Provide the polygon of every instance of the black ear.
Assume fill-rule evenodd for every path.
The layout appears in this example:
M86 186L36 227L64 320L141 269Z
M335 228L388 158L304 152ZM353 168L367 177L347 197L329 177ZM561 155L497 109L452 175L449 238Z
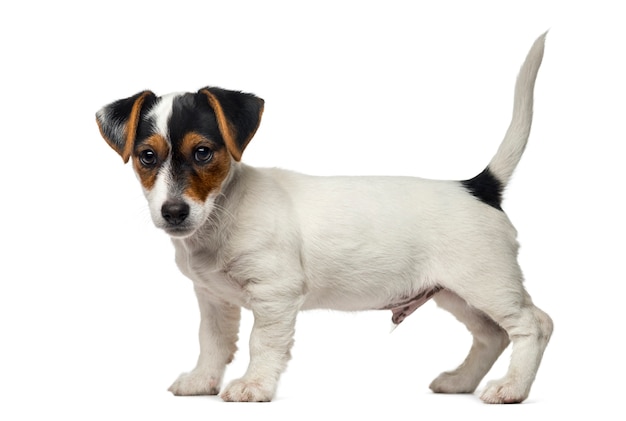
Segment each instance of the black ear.
M240 161L245 148L252 138L259 126L264 107L264 100L251 94L211 87L205 87L198 92L207 96L208 101L216 116L219 128L228 150L236 161Z
M142 108L153 103L157 98L151 91L143 91L131 97L116 101L100 109L96 114L96 120L102 136L113 149L121 156L125 163L127 163L132 152L137 132L137 127L140 120L141 112Z

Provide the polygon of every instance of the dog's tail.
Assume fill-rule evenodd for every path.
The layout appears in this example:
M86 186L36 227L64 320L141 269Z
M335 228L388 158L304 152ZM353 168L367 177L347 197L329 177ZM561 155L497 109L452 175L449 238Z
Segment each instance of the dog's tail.
M546 32L535 41L527 55L518 75L515 87L513 112L512 119L504 138L497 151L487 167L482 173L470 180L463 181L464 185L469 189L471 193L486 203L496 208L500 209L502 194L522 156L529 136L532 122L534 85L543 57Z

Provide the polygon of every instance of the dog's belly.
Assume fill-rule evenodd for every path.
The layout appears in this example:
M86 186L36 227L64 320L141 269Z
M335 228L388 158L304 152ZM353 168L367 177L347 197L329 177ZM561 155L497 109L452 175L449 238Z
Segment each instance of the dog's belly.
M398 325L440 291L445 288L440 286L424 287L417 292L386 304L380 304L381 300L368 297L357 297L353 296L340 298L334 294L329 294L325 300L319 297L311 296L305 303L304 309L319 308L327 308L346 311L383 310L390 310L392 313L392 321L394 325Z
M400 324L404 320L436 294L444 288L435 285L434 287L424 289L414 296L402 302L392 304L384 308L392 311L392 322L396 325Z

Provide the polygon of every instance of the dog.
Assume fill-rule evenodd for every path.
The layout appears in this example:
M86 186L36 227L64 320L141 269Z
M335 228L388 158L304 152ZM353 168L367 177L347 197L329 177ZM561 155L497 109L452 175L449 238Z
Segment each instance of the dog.
M279 378L289 361L298 311L319 308L349 311L380 309L392 312L392 322L397 325L430 298L465 324L474 337L469 354L459 367L438 376L429 386L435 393L472 393L506 347L512 342L511 364L504 378L487 383L480 397L486 403L520 403L527 398L554 326L550 317L534 305L523 285L523 275L517 261L518 247L516 231L501 208L502 194L525 149L531 127L534 85L543 56L546 33L534 42L516 80L512 120L501 145L487 167L474 178L459 182L405 177L315 177L279 169L255 168L241 162L242 155L260 124L265 102L255 95L208 86L194 93L177 93L158 97L149 90L111 103L95 113L101 136L127 163L130 159L145 195L154 224L172 237L176 263L181 272L192 280L200 309L200 353L196 368L181 375L168 389L175 395L220 395L225 368L234 357L242 307L251 310L255 319L250 340L250 359L246 374L223 389L220 396L225 401L270 401L275 395Z

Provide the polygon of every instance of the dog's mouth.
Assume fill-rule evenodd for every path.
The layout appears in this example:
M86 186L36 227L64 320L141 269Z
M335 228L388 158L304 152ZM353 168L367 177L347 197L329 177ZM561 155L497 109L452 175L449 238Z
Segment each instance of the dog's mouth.
M192 235L195 231L195 227L188 225L169 225L162 228L166 233L172 237L180 238L184 238Z

